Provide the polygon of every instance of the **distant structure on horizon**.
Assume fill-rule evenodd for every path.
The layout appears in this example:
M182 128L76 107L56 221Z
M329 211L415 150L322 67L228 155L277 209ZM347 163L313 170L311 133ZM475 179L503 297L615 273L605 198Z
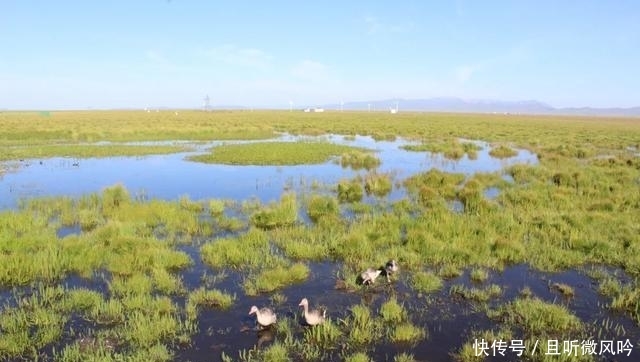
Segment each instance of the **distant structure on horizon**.
M208 95L207 94L203 100L203 111L207 112L208 111L209 111L211 107L210 104L210 99Z
M398 113L398 102L396 102L395 109L391 107L390 108L390 113L392 114L394 114Z
M304 111L306 113L311 113L309 112L317 113L321 113L325 111L323 110L325 109L316 107L317 108L305 108Z

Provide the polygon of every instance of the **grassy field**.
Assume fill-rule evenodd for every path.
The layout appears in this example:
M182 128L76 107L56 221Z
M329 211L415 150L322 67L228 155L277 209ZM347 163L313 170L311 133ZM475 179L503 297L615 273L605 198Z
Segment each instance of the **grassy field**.
M3 147L0 156L0 161L15 160L31 158L72 157L78 158L101 157L126 156L139 156L157 154L166 154L189 151L192 148L186 146L170 145L161 146L157 145L93 145L71 144L42 144L40 145L16 146L9 146Z
M274 137L274 132L289 132L294 134L317 135L332 133L347 135L361 134L383 139L398 136L445 145L455 145L454 137L492 142L506 142L533 150L542 156L578 158L588 158L598 154L610 154L623 151L628 147L640 148L638 137L638 120L633 118L608 118L548 116L423 113L402 113L393 115L384 113L342 112L328 112L319 114L267 111L202 112L194 111L167 111L146 113L141 111L114 111L92 112L79 111L75 112L52 112L46 117L36 112L0 112L0 146L108 141L191 140L210 140L261 139Z
M392 185L391 176L374 172L334 184L327 193L300 195L284 191L280 200L267 204L244 200L135 200L122 185L77 198L47 197L23 201L18 209L0 211L0 289L10 292L0 309L0 359L34 359L55 345L54 360L170 360L199 333L198 316L209 308L224 313L246 297L265 296L284 301L283 289L312 281L311 263L324 262L336 264L344 293L363 293L355 278L367 267L383 265L391 257L399 261L402 271L395 281L408 289L411 297L388 295L377 305L359 304L343 306L346 312L320 327L304 329L287 317L278 320L275 343L264 349L242 350L222 360L321 360L334 357L356 361L374 359L372 345L397 346L396 361L412 361L411 346L430 340L418 310L440 311L427 302L436 294L454 304L471 305L468 313L482 315L497 328L469 332L451 353L460 361L475 361L470 341L479 336L538 340L588 337L596 332L560 300L581 297L579 286L556 283L548 287L559 299L544 299L524 285L498 285L491 277L512 265L526 265L539 271L587 270L605 302L594 306L593 314L606 310L626 316L638 330L640 323L640 119L487 115L330 113L316 114L281 112L178 112L53 112L49 118L35 113L0 113L0 160L48 156L59 146L79 158L94 155L82 141L253 139L269 137L277 132L311 135L330 133L370 135L388 140L392 134L421 142L412 150L472 155L475 149L457 138L487 141L497 146L495 157L508 157L516 146L526 148L539 155L538 165L513 165L501 173L465 175L427 169ZM261 144L229 146L231 163L324 162L332 154L352 163L348 167L377 163L361 154L331 144ZM187 287L182 277L197 261L180 247L193 246L207 274L237 273L241 287L233 292L208 284ZM103 281L106 288L70 288L64 282L71 277ZM91 336L78 336L69 322L79 318L93 325ZM394 186L407 189L407 198L389 203L383 198ZM60 239L56 234L61 227L77 227L80 233ZM361 203L365 192L377 196L372 206ZM489 187L501 191L495 199L483 197ZM449 205L458 200L464 207L456 212ZM469 274L469 283L450 282ZM504 297L515 288L523 290L515 297ZM267 161L264 147L274 147ZM606 327L606 333L614 333L616 326Z

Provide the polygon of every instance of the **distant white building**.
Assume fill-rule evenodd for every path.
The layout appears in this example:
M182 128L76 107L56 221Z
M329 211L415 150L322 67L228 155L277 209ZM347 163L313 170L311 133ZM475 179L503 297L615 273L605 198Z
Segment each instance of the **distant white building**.
M398 102L396 102L395 108L390 107L389 109L391 114L395 114L398 113Z
M306 113L312 112L319 113L324 112L324 109L322 108L305 108L304 111Z

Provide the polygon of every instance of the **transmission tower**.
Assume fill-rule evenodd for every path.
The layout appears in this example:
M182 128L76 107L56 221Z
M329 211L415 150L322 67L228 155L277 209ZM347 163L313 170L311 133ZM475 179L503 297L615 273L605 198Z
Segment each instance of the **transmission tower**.
M207 94L203 100L203 111L207 112L208 111L209 111L211 107L210 104L210 99L208 95Z

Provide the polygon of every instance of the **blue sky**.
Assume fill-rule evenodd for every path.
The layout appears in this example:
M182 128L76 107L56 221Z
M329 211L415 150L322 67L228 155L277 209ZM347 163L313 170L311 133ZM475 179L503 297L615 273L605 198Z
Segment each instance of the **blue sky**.
M554 106L630 107L640 105L640 2L631 0L535 1L274 1L124 0L85 1L51 0L5 0L0 3L0 109L71 109L169 106L190 108L201 107L204 96L208 94L212 105L238 105L288 108L290 99L295 106L394 98L462 97L466 99L539 100Z

